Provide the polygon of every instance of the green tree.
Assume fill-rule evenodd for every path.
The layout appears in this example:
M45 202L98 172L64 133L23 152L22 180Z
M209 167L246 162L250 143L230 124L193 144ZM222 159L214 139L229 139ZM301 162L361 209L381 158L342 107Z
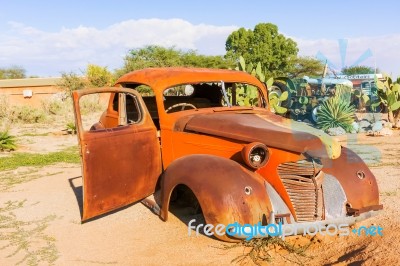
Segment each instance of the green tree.
M231 68L235 66L234 60L228 60L221 56L212 56L200 55L195 51L192 50L186 51L179 50L174 47L167 48L154 45L150 45L142 48L134 49L130 50L124 59L124 66L116 71L116 75L120 76L131 71L151 67L175 67L179 66L194 67L221 68Z
M226 53L225 58L235 60L242 56L246 61L255 65L260 61L262 69L265 69L268 76L278 76L287 75L293 68L298 51L297 44L291 39L286 37L278 32L278 28L276 25L269 23L260 23L255 26L254 30L247 30L243 28L233 32L228 37L226 43Z
M26 70L23 68L19 66L10 66L12 67L4 68L0 68L0 79L19 79L26 78Z
M375 72L374 68L367 66L352 66L348 67L344 67L341 71L344 75L348 75L365 74L374 74Z
M214 68L223 69L234 68L236 64L237 63L233 60L229 59L225 59L224 57L219 55L215 56L211 56L201 55L198 54L194 51L192 50L187 52L182 55L182 60L183 66L193 67Z
M114 82L113 75L107 68L108 67L103 67L96 65L92 64L88 64L87 68L86 69L86 76L90 84L91 85L95 87L111 86Z
M62 88L64 89L67 94L67 96L71 96L72 91L77 90L83 89L87 87L88 83L86 79L72 72L68 73L63 72L61 80L59 81L57 85Z
M311 57L298 57L294 60L294 64L293 67L290 71L289 75L291 78L307 76L313 77L314 76L321 76L323 73L324 68L324 64L319 60L315 58Z

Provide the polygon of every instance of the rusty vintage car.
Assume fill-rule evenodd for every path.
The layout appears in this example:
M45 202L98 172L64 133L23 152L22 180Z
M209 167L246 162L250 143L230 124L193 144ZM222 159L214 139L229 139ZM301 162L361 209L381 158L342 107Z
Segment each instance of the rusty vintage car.
M82 221L87 220L142 200L166 222L171 201L188 192L193 195L207 223L214 225L236 222L240 224L280 224L284 227L294 226L300 234L306 225L320 225L345 223L349 225L377 214L382 207L379 202L379 193L375 177L360 157L349 149L344 147L321 131L279 116L269 110L266 86L253 76L241 71L189 68L151 68L131 72L119 78L114 87L81 90L73 92L74 107L83 167L83 206ZM83 96L98 93L109 93L107 108L97 122L88 129L84 128L80 107L80 100ZM243 238L240 234L224 234L215 236L227 242ZM156 192L160 195L154 201L145 198Z

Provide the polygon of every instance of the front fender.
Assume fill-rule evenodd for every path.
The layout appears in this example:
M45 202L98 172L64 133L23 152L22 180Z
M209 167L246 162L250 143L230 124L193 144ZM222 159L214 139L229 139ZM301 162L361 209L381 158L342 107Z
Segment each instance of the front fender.
M328 174L335 176L343 188L347 198L347 202L352 209L356 209L366 211L373 209L373 210L381 208L379 204L379 192L377 183L375 177L368 167L358 155L348 148L342 147L341 155L339 158L332 160L322 160L324 166L323 171Z
M164 173L161 180L161 210L160 217L164 220L168 220L168 211L171 194L173 190L177 185L182 184L190 188L197 198L203 212L206 223L214 225L221 224L227 225L236 222L240 224L255 224L259 222L266 222L272 209L270 201L265 188L263 178L257 174L248 170L236 162L225 158L211 155L190 155L178 159L171 163ZM215 236L219 238L230 241L227 236Z

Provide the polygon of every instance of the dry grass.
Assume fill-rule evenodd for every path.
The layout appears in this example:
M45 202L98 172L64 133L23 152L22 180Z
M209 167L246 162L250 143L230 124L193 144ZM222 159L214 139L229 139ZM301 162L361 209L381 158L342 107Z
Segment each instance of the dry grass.
M47 172L44 176L43 174L39 174L40 168L34 167L29 167L27 168L22 169L7 171L2 171L1 173L0 184L0 192L3 191L8 191L15 186L22 183L28 182L32 180L46 176L50 176L62 173L63 172L57 171L59 172Z
M0 240L1 245L0 249L6 249L11 251L7 257L10 258L16 256L18 260L15 265L25 264L24 265L54 264L58 257L58 251L57 251L54 238L46 234L45 231L51 221L52 221L57 217L54 215L50 215L39 220L25 221L19 220L15 214L13 213L16 209L23 208L26 200L22 201L10 201L6 202L4 207L0 208ZM33 246L32 243L36 243Z
M222 249L226 250L234 248L243 248L243 254L235 258L230 262L235 263L243 264L251 262L257 265L261 265L261 263L267 262L271 262L273 259L273 254L276 255L277 254L283 258L283 260L289 263L300 265L305 265L304 259L311 258L311 256L307 255L306 252L308 248L312 243L313 239L310 240L309 243L301 245L292 244L278 237L267 237L263 238L254 238L248 241L242 241L238 243L231 245L223 245Z
M4 96L0 96L0 121L2 121L3 126L7 126L18 123L26 124L43 123L51 124L55 121L70 121L74 120L72 99L68 98L63 100L58 98L42 101L42 105L41 108L37 108L25 105L26 106L11 106L9 103L8 98ZM104 110L104 106L100 102L99 95L96 94L83 97L80 102L81 114L86 115Z

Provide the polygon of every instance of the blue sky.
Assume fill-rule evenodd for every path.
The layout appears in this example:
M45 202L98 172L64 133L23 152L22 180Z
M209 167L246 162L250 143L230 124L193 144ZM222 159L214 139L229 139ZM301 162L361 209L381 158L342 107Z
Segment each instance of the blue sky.
M225 39L232 31L241 27L253 29L256 24L263 22L270 22L279 26L279 31L297 42L301 55L315 56L319 52L327 58L339 69L343 66L351 65L361 58L361 64L375 66L386 72L395 76L400 75L400 5L398 1L257 1L239 1L235 0L227 1L129 1L123 0L107 1L103 0L69 1L24 1L20 0L6 1L0 0L0 68L18 64L26 69L28 75L57 76L62 72L80 72L90 63L108 66L111 70L122 66L124 56L129 49L142 47L147 44L154 44L183 49L196 49L199 53L212 55L225 53ZM340 52L338 39L344 39L347 44ZM361 56L365 53L371 56Z

